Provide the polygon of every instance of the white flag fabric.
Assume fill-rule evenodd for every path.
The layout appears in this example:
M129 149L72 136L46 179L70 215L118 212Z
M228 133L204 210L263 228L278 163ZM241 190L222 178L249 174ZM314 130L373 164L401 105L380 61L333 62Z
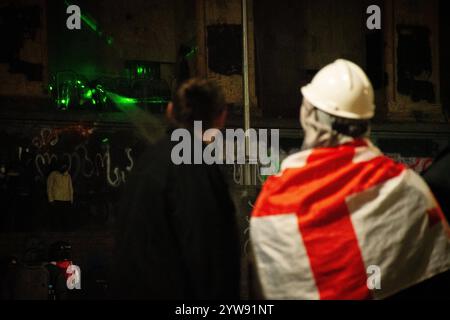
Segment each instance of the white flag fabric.
M255 256L257 269L265 297L269 299L382 299L450 269L450 234L448 224L439 206L425 182L412 170L386 157L367 140L359 139L346 144L330 148L319 148L300 152L289 157L283 162L281 174L268 178L255 205L250 222L251 240Z

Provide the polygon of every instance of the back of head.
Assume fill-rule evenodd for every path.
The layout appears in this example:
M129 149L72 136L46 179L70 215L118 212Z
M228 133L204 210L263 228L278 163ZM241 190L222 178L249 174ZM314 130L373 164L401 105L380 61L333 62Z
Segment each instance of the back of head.
M61 157L56 160L57 161L52 161L51 164L49 172L50 173L54 171L61 173L59 174L63 174L68 171L68 166L62 158Z
M58 171L62 174L66 173L68 170L68 166L64 161L60 160L58 163Z
M202 121L203 127L204 129L211 128L214 124L215 120L220 116L225 109L225 100L221 89L213 82L209 80L199 79L191 79L184 82L178 89L173 98L173 113L172 120L177 127L184 127L189 128L193 127L194 121Z
M52 243L49 248L48 257L49 261L57 261L70 260L71 256L71 247L70 243L63 241L58 241L53 243Z
M46 260L46 246L42 239L32 236L32 237L28 238L26 242L25 249L22 260L25 264L30 265L40 264Z
M375 108L373 88L367 76L359 66L347 60L339 59L321 69L309 84L301 89L304 98L301 110L301 123L305 133L304 149L316 147L331 146L341 144L353 139L368 136L370 129L370 120L374 115Z

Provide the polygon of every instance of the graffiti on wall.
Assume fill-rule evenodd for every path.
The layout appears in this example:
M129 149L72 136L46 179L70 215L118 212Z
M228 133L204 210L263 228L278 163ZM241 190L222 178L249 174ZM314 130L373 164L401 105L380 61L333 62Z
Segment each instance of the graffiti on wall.
M403 157L402 155L398 154L388 154L386 155L398 162L404 164L419 174L423 173L424 171L430 167L433 161L433 158L429 157Z
M62 165L66 166L72 179L74 194L73 209L75 213L77 226L93 225L103 226L113 221L121 191L125 185L135 165L135 161L144 147L144 143L133 130L104 129L94 126L70 125L69 126L41 127L25 126L18 130L11 127L0 133L0 141L3 147L0 151L0 187L6 213L0 221L1 230L22 230L27 224L32 226L49 224L43 220L48 219L50 210L47 197L47 178L50 173ZM21 212L29 212L28 217L21 217ZM28 221L34 218L34 223Z
M83 179L103 178L105 183L111 187L118 187L125 183L128 174L132 171L134 164L133 147L125 145L115 147L110 139L102 136L92 137L95 128L78 126L71 126L63 128L42 128L35 136L31 138L31 146L17 146L16 150L18 160L24 162L27 167L31 165L31 169L35 174L34 180L38 181L45 182L46 177L59 160L66 164L74 182ZM122 158L121 165L115 165L112 154L112 148L119 158ZM74 138L69 141L64 141L64 135L68 135ZM91 139L102 139L92 143Z

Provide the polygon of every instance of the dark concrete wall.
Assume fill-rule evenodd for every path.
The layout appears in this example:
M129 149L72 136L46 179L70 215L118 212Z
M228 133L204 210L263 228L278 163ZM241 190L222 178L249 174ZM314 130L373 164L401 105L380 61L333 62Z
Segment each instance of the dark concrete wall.
M67 6L63 0L52 1L38 0L22 0L16 1L7 0L0 2L0 13L6 17L10 17L12 12L24 13L33 12L32 18L36 20L31 30L26 21L19 20L22 25L15 20L3 20L2 31L3 39L11 39L6 47L11 53L1 54L0 67L0 95L46 96L45 86L49 77L59 71L72 70L91 79L107 76L124 75L126 60L138 60L164 62L161 68L161 76L172 86L178 49L181 44L195 45L195 22L194 1L169 0L93 1L81 0L77 2L83 14L92 19L101 33L92 31L83 21L81 30L68 30L66 26ZM12 55L28 64L35 64L42 67L42 79L30 79L25 72L11 72L11 65L6 58ZM111 44L106 43L109 36L113 40Z
M124 63L128 60L136 60L164 62L161 72L164 79L171 85L174 75L174 65L176 61L178 48L181 42L192 37L192 33L195 28L192 23L193 13L191 20L187 21L191 14L186 3L174 0L161 1L155 0L138 0L130 1L121 0L117 1L80 1L79 5L82 11L94 19L104 36L100 36L92 31L84 23L81 30L66 30L65 25L65 5L49 5L49 50L50 72L54 72L68 69L81 73L91 79L103 76L112 76L125 75ZM111 37L113 41L111 45L107 43L107 37Z
M46 81L47 73L47 42L45 0L5 0L0 2L0 37L2 40L0 58L0 95L39 96L44 96L43 85Z

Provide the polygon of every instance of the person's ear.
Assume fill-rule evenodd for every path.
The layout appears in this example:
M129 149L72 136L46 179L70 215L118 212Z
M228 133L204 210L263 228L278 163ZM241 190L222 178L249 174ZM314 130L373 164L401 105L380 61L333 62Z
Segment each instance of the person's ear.
M224 109L219 115L216 119L214 125L215 128L221 129L225 126L227 117L227 113L228 113L227 109Z
M169 102L166 109L166 115L167 119L171 120L172 121L174 120L173 107L173 103L171 102Z

